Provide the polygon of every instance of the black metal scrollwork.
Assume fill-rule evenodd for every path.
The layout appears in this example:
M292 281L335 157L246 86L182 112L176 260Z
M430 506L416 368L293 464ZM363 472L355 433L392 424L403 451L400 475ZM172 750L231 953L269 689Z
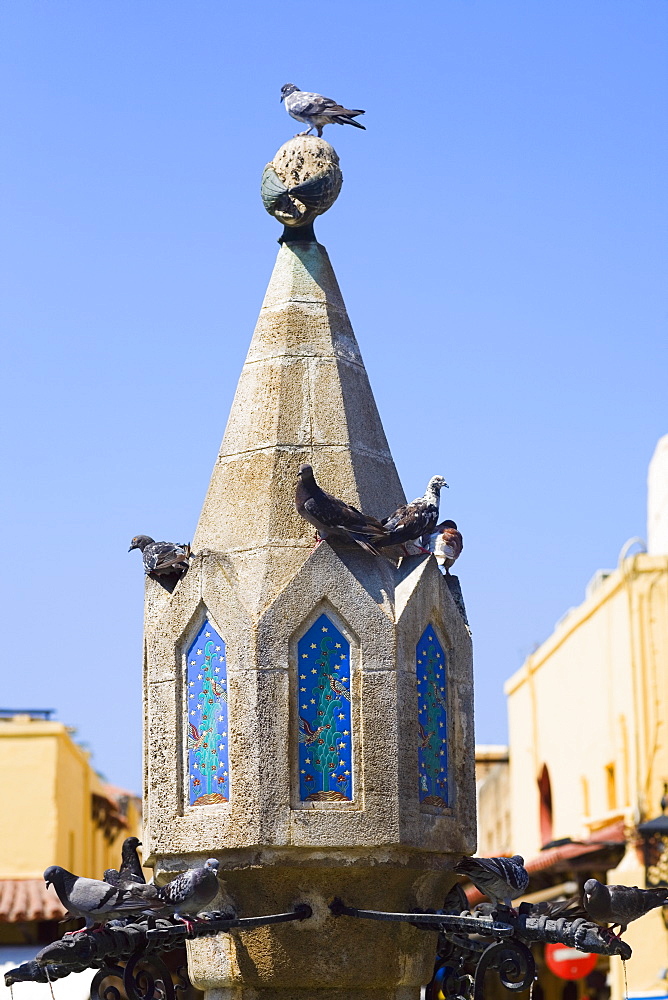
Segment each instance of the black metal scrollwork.
M111 984L103 985L105 981L111 978L118 979L122 984L123 976L123 967L109 963L100 968L91 982L90 993L91 1000L122 1000L122 993L119 988Z
M136 954L129 959L125 965L108 962L97 972L91 984L90 992L91 1000L176 1000L176 989L185 990L189 984L181 966L178 975L182 983L175 987L170 970L165 963L155 955L148 957L142 954ZM111 979L119 980L122 988L106 981Z
M484 978L487 971L492 968L497 971L502 984L507 989L513 991L520 991L529 988L535 978L536 972L535 963L530 949L520 941L516 939L494 942L487 947L481 956L476 966L473 985L473 1000L484 1000Z

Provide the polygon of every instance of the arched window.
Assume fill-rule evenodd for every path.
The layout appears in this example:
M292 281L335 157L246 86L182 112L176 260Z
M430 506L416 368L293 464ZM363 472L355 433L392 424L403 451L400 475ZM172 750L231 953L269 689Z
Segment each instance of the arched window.
M553 838L553 811L551 785L547 766L543 765L538 781L540 809L539 816L541 840L543 844L549 843Z

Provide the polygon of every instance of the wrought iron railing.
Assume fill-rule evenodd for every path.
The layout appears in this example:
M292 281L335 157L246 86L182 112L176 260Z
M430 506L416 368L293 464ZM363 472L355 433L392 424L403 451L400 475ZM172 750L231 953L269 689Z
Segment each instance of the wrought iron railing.
M329 906L333 917L405 922L439 934L436 971L432 986L432 996L444 995L449 1000L482 1000L484 979L487 971L496 971L503 986L512 991L527 989L535 979L535 966L530 946L538 942L559 942L583 951L630 958L631 947L611 932L583 918L551 917L525 902L517 911L501 906L482 905L472 913L462 907L466 897L453 890L442 911L405 913L368 910L350 906L337 897ZM176 985L167 964L158 956L182 948L186 940L236 930L242 931L260 926L308 919L313 911L306 902L285 913L241 918L231 911L203 914L188 924L179 920L147 918L127 924L116 920L94 931L74 932L44 947L33 960L5 973L5 985L26 981L48 982L91 967L98 970L91 985L91 1000L176 1000L177 991L189 985L184 967L179 970Z

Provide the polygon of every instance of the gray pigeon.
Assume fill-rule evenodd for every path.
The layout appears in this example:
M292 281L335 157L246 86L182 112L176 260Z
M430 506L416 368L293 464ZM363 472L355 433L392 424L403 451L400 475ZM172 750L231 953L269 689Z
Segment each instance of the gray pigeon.
M140 535L132 539L129 550L138 549L142 552L145 574L163 575L182 574L188 569L191 549L189 544L180 544L162 541L157 543L150 536Z
M606 885L593 878L585 881L583 896L584 906L590 918L597 923L618 926L620 935L625 932L629 923L657 907L668 904L668 887L662 887L643 889L634 886L616 885Z
M219 866L219 861L210 857L202 867L190 869L180 874L172 881L158 889L159 897L177 918L183 919L186 924L191 923L184 918L182 914L196 915L202 911L207 904L213 900L219 889L217 874Z
M85 918L87 931L97 924L104 923L110 919L127 917L144 911L157 912L164 911L166 907L155 886L138 884L129 889L125 889L111 885L106 882L77 876L59 866L51 866L44 871L44 877L47 887L53 885L61 902L71 916Z
M135 836L124 839L122 847L122 862L120 870L110 869L104 872L104 881L117 887L128 888L135 884L145 884L146 882L136 848L142 844Z
M298 513L317 528L321 539L333 535L353 542L374 555L378 554L371 540L384 537L385 529L379 521L362 513L355 508L321 489L315 480L312 467L303 463L299 468L295 502Z
M502 900L510 908L511 900L526 892L529 882L529 875L524 866L524 859L517 855L510 858L464 858L453 868L456 873L468 877L480 892L487 896L495 904Z
M365 126L353 120L356 116L366 113L362 110L353 110L345 108L333 100L316 93L300 91L298 87L290 82L281 87L281 102L285 102L286 109L292 118L309 125L309 129L298 135L308 135L315 127L318 137L321 137L324 126L328 124L347 124L364 130Z
M419 497L410 503L401 506L394 513L381 521L387 533L380 538L372 540L375 547L383 547L397 544L402 545L407 542L417 540L423 535L429 535L433 532L438 520L439 512L440 490L448 485L442 476L435 476L430 479L424 497Z

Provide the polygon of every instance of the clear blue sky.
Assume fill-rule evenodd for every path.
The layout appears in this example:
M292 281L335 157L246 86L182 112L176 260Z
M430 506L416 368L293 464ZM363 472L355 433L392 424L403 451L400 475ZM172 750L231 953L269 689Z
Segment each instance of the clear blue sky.
M465 551L458 565L474 631L478 741L504 741L506 729L502 684L569 606L580 602L586 582L598 567L614 565L625 539L645 532L645 470L657 438L668 431L665 285L668 157L668 3L664 0L429 0L423 3L346 1L324 7L190 0L4 0L0 8L0 91L3 96L1 318L5 337L2 430L4 568L0 604L5 644L2 705L54 707L94 750L94 764L113 782L140 788L142 573L138 553L126 554L133 533L178 540L191 538L277 247L279 227L264 211L257 193L262 166L297 128L279 103L279 87L288 80L365 110L367 131L330 127L324 134L339 151L345 180L340 200L316 228L333 260L404 487L414 497L434 472L450 482L445 508L465 532Z

